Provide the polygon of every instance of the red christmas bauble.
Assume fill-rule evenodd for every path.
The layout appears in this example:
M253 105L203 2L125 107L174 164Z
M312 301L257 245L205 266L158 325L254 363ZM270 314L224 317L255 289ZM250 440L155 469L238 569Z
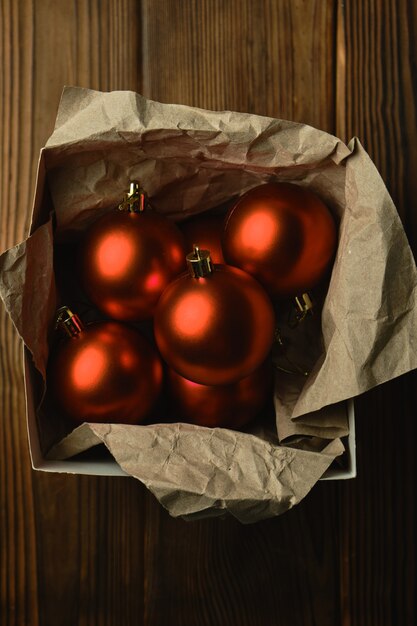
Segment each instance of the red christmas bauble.
M218 265L208 274L198 278L185 273L168 286L161 297L157 307L154 323L155 337L162 356L173 369L189 380L207 385L230 384L250 374L264 361L272 345L274 334L274 312L270 300L262 287L250 275L235 268Z
M80 276L86 294L99 309L113 319L125 321L136 321L151 318L154 313L159 297L168 284L185 269L184 256L185 250L183 237L176 225L163 216L151 210L144 209L137 212L115 210L101 218L88 230L82 247L80 263Z
M162 385L163 371L160 359L155 349L138 331L116 322L97 322L84 328L74 336L66 339L51 358L48 368L48 383L58 404L67 415L77 422L95 422L136 424L142 422L149 414L157 401Z
M244 194L230 211L227 218L222 242L223 252L227 263L238 267L253 275L265 288L271 296L279 298L296 295L310 289L320 282L329 268L335 253L337 237L334 219L326 206L317 195L305 188L289 183L269 183L255 188Z
M221 244L225 219L224 215L214 214L200 214L181 223L180 228L184 236L186 244L186 249L192 249L194 243L198 242L200 248L210 250L211 261L216 264L225 264Z
M241 428L255 418L264 407L272 391L272 374L271 363L268 359L264 364L248 376L230 385L202 385L188 380L171 369L168 373L170 392L177 410L179 419L187 421L201 426L212 427Z

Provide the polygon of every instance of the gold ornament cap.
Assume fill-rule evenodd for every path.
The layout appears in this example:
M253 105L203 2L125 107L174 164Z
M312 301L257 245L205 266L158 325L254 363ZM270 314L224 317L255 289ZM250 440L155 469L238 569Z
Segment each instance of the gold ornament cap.
M59 330L64 334L69 337L74 337L81 333L84 329L84 326L77 314L75 314L66 306L62 306L57 310L56 315L55 330Z
M118 209L122 211L126 211L134 213L139 213L143 212L147 208L148 204L147 194L137 181L131 181L129 191L125 196L123 201L119 204Z
M309 294L305 292L301 295L295 297L296 317L298 323L303 321L307 315L313 315L314 309L314 305L312 300Z
M200 249L198 245L193 244L193 252L187 255L186 259L189 272L192 277L197 278L201 278L207 276L213 272L213 265L211 259L209 250Z

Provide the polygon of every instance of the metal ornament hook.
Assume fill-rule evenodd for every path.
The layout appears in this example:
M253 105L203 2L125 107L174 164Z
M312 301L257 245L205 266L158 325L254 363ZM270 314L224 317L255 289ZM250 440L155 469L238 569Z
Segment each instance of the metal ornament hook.
M305 318L309 315L314 315L314 304L309 294L306 292L299 296L294 297L294 305L292 313L290 311L288 319L288 326L293 329L303 322Z
M301 375L307 378L310 372L302 368L296 364L285 354L283 356L289 365L289 368L287 368L277 364L274 361L274 367L278 370L288 374ZM275 332L275 341L277 344L285 349L285 342L282 337L279 327L276 327Z
M147 196L145 191L141 188L140 184L136 181L131 181L129 192L125 195L124 199L118 206L118 210L139 213L145 210L147 203Z

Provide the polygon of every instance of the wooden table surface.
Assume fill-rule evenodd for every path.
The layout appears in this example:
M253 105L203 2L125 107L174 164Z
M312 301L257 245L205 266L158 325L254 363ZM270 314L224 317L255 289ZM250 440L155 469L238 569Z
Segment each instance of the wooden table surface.
M26 433L20 340L2 309L0 320L0 620L1 626L275 626L410 626L416 623L416 454L416 376L410 373L357 399L358 479L317 485L301 504L281 517L244 527L233 519L190 522L172 519L135 479L48 475L31 470ZM14 245L27 235L38 153L51 132L63 84L72 84L104 90L130 89L159 101L244 111L308 123L345 139L358 136L378 167L394 199L414 250L417 244L417 83L417 4L414 0L37 0L0 0L0 132L1 136L0 187L0 250Z

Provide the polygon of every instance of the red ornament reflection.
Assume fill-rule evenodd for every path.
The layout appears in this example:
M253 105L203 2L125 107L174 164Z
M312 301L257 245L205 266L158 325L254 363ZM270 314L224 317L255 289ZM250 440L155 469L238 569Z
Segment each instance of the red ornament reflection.
M87 233L83 243L80 261L80 277L87 295L98 308L112 318L125 321L137 321L152 317L161 293L172 280L185 269L185 249L182 235L174 223L150 210L140 213L117 211L111 212L96 222Z
M224 255L227 262L252 274L265 288L272 297L280 298L299 294L312 288L322 280L329 268L333 259L337 242L335 222L329 210L319 197L307 189L290 183L269 183L255 188L244 194L230 211L226 223L222 243Z
M126 274L135 257L135 251L130 237L128 237L122 232L118 233L116 232L105 237L97 247L97 265L99 270L103 277L110 279L118 280Z
M224 427L237 429L243 427L258 415L272 396L272 368L271 363L268 359L263 365L248 376L230 385L206 386L188 380L181 376L173 370L169 370L168 377L170 392L178 415L178 419L207 427Z
M218 265L212 273L202 278L194 278L188 274L183 274L165 290L158 304L154 325L156 341L163 357L172 368L189 380L207 385L231 384L253 372L265 359L271 347L274 334L274 312L270 301L262 287L248 274L236 268Z
M141 423L149 414L157 401L161 389L163 372L161 362L154 348L140 333L133 329L115 322L99 322L85 328L80 334L65 341L51 358L48 368L48 384L52 390L57 402L64 412L77 422Z
M88 348L88 346L76 356L72 367L70 370L70 378L69 382L75 389L79 389L81 391L90 389L99 384L106 369L106 359L101 350L93 346Z
M178 304L172 316L172 322L178 333L178 335L186 341L204 333L211 323L214 322L214 317L216 314L216 303L213 304L208 298L208 294L195 293L185 294ZM200 281L206 280L201 277Z

